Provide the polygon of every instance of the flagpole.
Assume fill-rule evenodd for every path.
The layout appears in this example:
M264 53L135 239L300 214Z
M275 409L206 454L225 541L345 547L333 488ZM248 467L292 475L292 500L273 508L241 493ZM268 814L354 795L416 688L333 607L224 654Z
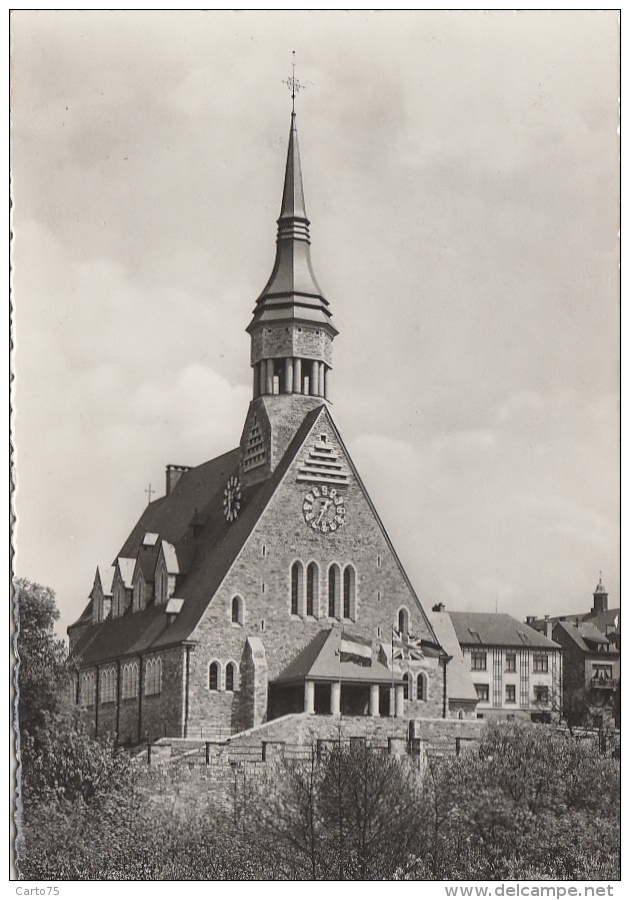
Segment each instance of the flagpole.
M395 695L394 674L394 626L392 622L391 631L391 678L390 701L390 712L392 731L392 738L395 736L394 731Z

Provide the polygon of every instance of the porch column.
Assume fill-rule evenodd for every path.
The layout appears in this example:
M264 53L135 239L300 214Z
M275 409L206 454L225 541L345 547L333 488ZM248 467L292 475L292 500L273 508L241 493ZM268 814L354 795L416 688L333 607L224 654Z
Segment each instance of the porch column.
M403 717L405 708L404 703L404 685L395 685L395 717Z
M293 393L293 358L288 357L285 361L285 393Z
M311 681L305 681L304 690L304 713L314 713L315 697L315 683Z
M379 684L372 684L370 687L370 692L369 715L372 716L379 716Z
M324 363L323 386L323 394L325 399L328 399L329 381L329 368Z
M331 691L330 710L331 714L336 715L340 714L340 683L337 681L331 684Z
M318 393L320 397L325 397L325 371L326 367L324 362L319 362L319 388Z
M293 393L302 394L302 362L300 358L295 358L293 370Z

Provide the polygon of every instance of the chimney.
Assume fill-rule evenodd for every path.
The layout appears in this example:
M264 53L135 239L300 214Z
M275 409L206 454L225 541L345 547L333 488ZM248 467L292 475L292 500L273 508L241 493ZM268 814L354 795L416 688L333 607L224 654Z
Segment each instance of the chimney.
M437 612L441 612L445 611L445 604L441 602L437 603L432 606L432 611Z
M544 633L547 638L552 639L553 623L552 623L548 614L545 614L544 620Z
M175 487L183 474L189 470L190 466L183 466L170 464L166 466L166 495L169 495Z
M534 627L535 625L536 620L536 616L532 615L528 615L527 617L526 615L526 624L530 626L530 627Z

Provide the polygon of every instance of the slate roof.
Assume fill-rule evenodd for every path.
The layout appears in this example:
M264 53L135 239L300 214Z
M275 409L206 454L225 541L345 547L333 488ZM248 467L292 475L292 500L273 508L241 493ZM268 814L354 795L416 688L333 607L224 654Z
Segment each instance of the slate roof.
M450 616L459 644L463 646L492 646L529 647L543 649L560 649L556 643L529 626L520 622L509 614L489 613L451 612Z
M596 646L593 646L593 642L603 645L604 652L609 651L613 653L618 652L605 635L590 622L583 622L577 627L573 624L567 621L559 621L556 626L564 631L584 653L595 653L599 652ZM610 650L611 647L615 649Z
M342 631L339 627L321 630L294 658L285 668L273 683L300 683L306 680L381 683L390 684L403 682L399 674L392 679L392 672L372 655L372 664L364 666L354 662L340 662L340 646ZM343 637L347 640L353 640L353 636L343 629ZM363 639L357 638L360 642L364 643Z
M241 515L231 524L223 515L222 496L227 478L238 475L239 448L185 472L169 495L148 504L117 557L135 558L147 532L157 533L176 548L181 569L188 573L177 587L177 595L186 601L174 622L169 625L164 606L149 605L143 610L87 626L73 649L73 655L83 666L194 640L194 631L209 602L220 585L320 413L322 405L307 414L278 466L266 481L243 490ZM206 523L194 531L190 526L193 517ZM87 621L88 607L72 628Z
M447 679L449 700L455 701L460 700L477 701L478 697L470 672L470 664L465 662L457 636L450 615L446 612L438 612L434 611L428 615L436 635L442 647L452 659L447 666Z

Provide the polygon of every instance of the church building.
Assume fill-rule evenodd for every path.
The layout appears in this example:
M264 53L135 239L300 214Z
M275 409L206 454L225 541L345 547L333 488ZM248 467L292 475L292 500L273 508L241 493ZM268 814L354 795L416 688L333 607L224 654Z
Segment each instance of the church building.
M251 340L252 396L238 447L197 467L167 465L165 496L150 502L110 565L98 567L86 609L68 630L71 655L76 665L76 701L85 708L95 734L112 733L120 743L136 743L161 737L222 738L296 711L321 716L436 718L452 716L448 684L449 660L401 563L331 415L333 343L337 334L329 304L315 277L311 263L309 225L305 207L295 111L291 116L286 168L272 274L257 300L247 331Z

